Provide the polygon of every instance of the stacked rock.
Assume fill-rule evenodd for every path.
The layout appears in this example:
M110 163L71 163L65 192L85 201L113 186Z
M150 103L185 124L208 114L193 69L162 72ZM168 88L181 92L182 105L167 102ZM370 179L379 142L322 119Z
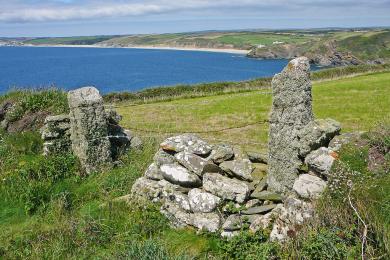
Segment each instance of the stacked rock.
M176 227L192 226L200 230L204 229L211 232L222 231L223 236L231 236L238 230L248 227L256 218L274 210L283 198L278 194L266 191L267 156L255 153L246 153L238 149L225 144L211 145L194 134L185 134L169 138L160 144L161 149L155 154L153 163L149 166L144 175L136 181L132 188L132 194L138 197L162 203L161 211L171 222Z
M44 155L63 153L69 152L71 148L70 133L70 120L68 115L59 115L55 116L47 116L44 122L44 126L41 129L41 135L44 142L43 147L43 151Z

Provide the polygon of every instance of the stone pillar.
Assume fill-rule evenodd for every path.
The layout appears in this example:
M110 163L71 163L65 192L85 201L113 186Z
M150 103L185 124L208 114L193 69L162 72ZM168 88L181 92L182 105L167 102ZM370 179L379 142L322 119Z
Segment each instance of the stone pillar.
M71 135L72 149L75 155L78 156L83 167L88 174L95 171L99 171L102 167L107 166L112 162L110 147L110 142L108 138L108 127L102 98L96 88L92 87L85 87L68 92L68 100L70 111L70 131Z
M270 190L287 195L292 189L295 180L298 176L298 171L303 162L299 155L299 147L300 145L299 134L302 129L313 120L311 87L310 74L310 65L307 57L299 57L289 62L282 72L275 75L272 81L273 100L270 118L269 145L269 162L268 185Z

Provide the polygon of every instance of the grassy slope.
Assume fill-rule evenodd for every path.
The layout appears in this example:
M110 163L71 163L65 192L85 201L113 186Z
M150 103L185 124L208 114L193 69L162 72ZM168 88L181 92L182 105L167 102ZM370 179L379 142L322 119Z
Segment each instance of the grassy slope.
M265 150L267 140L267 124L257 124L238 129L234 129L215 133L209 131L231 127L240 126L261 121L268 118L271 102L271 96L268 89L258 91L189 99L140 105L129 106L124 103L119 104L117 111L124 116L122 123L125 127L139 129L153 130L163 132L205 132L200 135L210 139L226 140L235 143L240 143L251 149ZM345 131L368 130L374 122L390 114L390 72L385 72L331 81L327 81L315 83L313 88L314 110L316 117L321 118L331 117L341 122ZM139 132L140 134L158 136L158 133Z
M56 37L38 38L30 39L23 42L27 44L40 45L50 44L58 45L62 44L63 45L90 45L95 44L99 42L105 41L116 37L118 36L80 36L76 37Z
M168 255L194 257L201 259L226 259L234 257L238 259L269 259L271 255L276 254L283 259L314 259L344 259L348 255L352 259L359 257L361 227L350 207L345 204L345 197L324 199L320 221L306 231L300 240L281 248L271 243L265 243L262 235L251 236L245 234L232 241L224 241L206 234L196 235L192 230L176 231L169 228L166 221L158 212L158 207L140 207L133 201L129 207L123 203L114 203L112 199L129 193L132 184L145 170L157 148L155 142L147 140L143 152L132 152L121 159L122 164L119 168L85 178L77 177L78 169L77 162L73 156L67 155L46 158L40 155L42 144L38 133L8 135L0 132L0 230L0 258L11 259L40 259L44 258L77 259L92 258L115 259L148 259L152 256L156 259L172 259ZM243 93L191 99L122 108L121 112L126 114L124 123L138 122L140 127L153 126L162 122L153 123L158 119L153 113L160 113L164 122L166 118L193 129L201 124L196 119L202 119L203 127L218 127L240 122L242 118L236 111L243 113L245 119L264 118L269 111L270 97L256 92ZM389 107L390 73L378 73L370 75L314 84L314 108L317 116L322 117L330 116L341 121L347 130L368 129L374 121L390 114ZM387 247L388 253L390 244L389 230L390 224L388 203L390 187L389 176L366 180L362 189L352 193L354 203L369 225L369 256L386 256L383 247ZM366 149L357 150L354 145L340 158L356 170L367 174ZM251 141L248 130L235 132L234 141ZM45 102L47 95L39 95L37 99L41 109L51 108L52 102ZM222 122L212 126L218 112L223 116ZM143 112L146 118L144 125L139 121ZM259 140L264 141L266 136L259 135ZM177 118L171 111L179 111ZM169 124L163 128L176 127Z

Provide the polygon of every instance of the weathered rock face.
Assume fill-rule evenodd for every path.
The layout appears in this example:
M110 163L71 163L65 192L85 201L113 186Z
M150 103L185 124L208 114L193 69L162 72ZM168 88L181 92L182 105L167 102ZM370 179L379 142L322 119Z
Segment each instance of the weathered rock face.
M103 105L103 100L96 88L90 87L86 87L68 92L68 102L70 110L70 129L72 145L72 150L79 159L86 172L89 173L100 170L102 166L107 166L112 162L110 142L108 138L108 128L105 111Z
M175 184L180 185L184 187L197 187L201 186L201 181L197 175L193 173L192 173L185 168L177 164L170 164L166 165L162 165L160 168L163 177L168 181Z
M70 120L68 115L59 115L57 116L48 116L45 120L44 125L41 129L41 135L44 142L43 146L43 150L44 155L49 155L53 154L66 153L71 150L70 131Z
M333 164L333 163L337 157L337 154L331 150L325 147L321 147L321 148L310 153L305 159L305 163L308 165L309 169L313 170L315 172L324 176L330 175L329 174L329 173Z
M310 76L310 69L309 60L303 56L290 61L286 68L280 74L276 74L272 81L273 97L272 109L270 119L269 146L269 163L268 185L271 190L282 193L289 193L292 189L294 182L298 175L298 169L302 163L302 161L299 156L299 135L301 130L313 120L311 87Z
M326 182L320 178L319 177L308 174L301 174L295 182L293 188L296 193L302 198L307 199L318 199L327 186Z
M188 193L189 201L190 205L193 212L199 212L208 213L214 211L221 201L222 200L218 197L210 193L202 191L203 190L197 189L193 189Z
M239 203L243 203L247 199L249 195L249 188L247 184L238 180L229 178L221 175L217 173L206 173L203 177L203 186L205 190L220 197L224 199L235 201Z

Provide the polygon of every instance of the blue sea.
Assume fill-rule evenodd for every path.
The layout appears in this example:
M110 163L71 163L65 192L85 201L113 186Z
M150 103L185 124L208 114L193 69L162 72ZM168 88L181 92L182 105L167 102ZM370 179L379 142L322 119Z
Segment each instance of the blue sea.
M271 76L281 71L283 67L287 64L287 60L263 60L251 59L239 54L193 51L109 48L83 48L51 47L0 47L0 94L12 88L34 88L54 86L68 90L84 86L95 86L103 93L129 91L135 91L151 87L210 82L233 81L239 81L262 77Z

